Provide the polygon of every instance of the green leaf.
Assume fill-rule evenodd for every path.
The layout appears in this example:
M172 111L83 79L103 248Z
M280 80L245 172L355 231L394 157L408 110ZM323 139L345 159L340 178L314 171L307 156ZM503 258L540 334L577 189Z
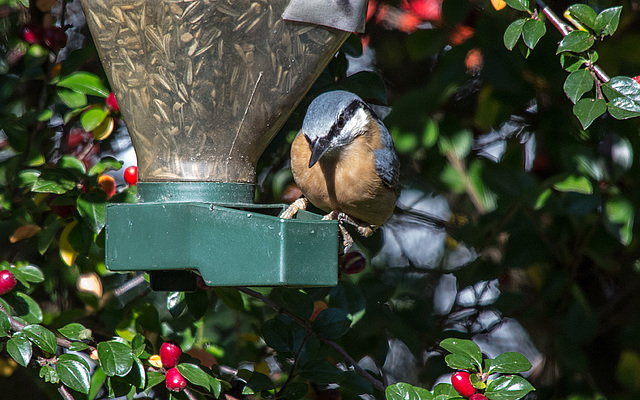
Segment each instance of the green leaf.
M54 384L58 384L60 380L60 379L57 372L54 367L48 364L46 364L41 367L39 374L39 377L43 378L45 382L51 383Z
M370 71L361 71L347 77L344 81L344 86L345 90L352 92L364 99L372 99L378 101L379 103L386 104L387 100L386 88L383 80L377 73Z
M276 317L264 322L262 334L267 345L278 352L292 352L294 345L294 338L291 325L285 323L280 317Z
M196 319L201 319L205 314L209 307L209 299L207 291L202 290L198 290L191 293L186 293L185 296L186 304L188 308L190 314Z
M609 99L608 108L610 114L617 119L625 119L635 117L640 115L640 84L631 78L623 76L617 76L612 78L602 86L605 96Z
M580 22L593 30L595 27L595 22L597 15L595 11L589 6L585 4L573 4L566 10Z
M640 100L640 84L633 79L625 76L617 76L612 78L602 86L605 96L610 100L620 97L627 97L636 100Z
M93 375L91 377L90 389L88 395L88 399L91 400L95 399L100 391L101 391L106 379L106 375L101 367L98 367L94 369Z
M83 351L88 349L89 347L86 343L80 342L72 342L69 347L69 350L72 351Z
M68 107L72 109L83 107L87 105L87 99L86 94L78 92L71 90L59 89L56 93L59 99Z
M449 338L440 342L440 346L444 349L454 354L459 354L464 355L470 358L476 366L477 368L481 368L482 358L482 354L480 349L474 342L470 340L453 338Z
M100 107L95 107L86 111L81 115L80 120L83 128L88 132L92 131L98 127L105 119L110 112Z
M86 328L82 325L78 323L71 323L59 329L58 328L58 332L67 338L71 340L83 340L92 338L91 330Z
M275 386L271 379L267 375L254 371L249 378L243 391L243 394L254 394L259 393L265 390L269 390L274 388Z
M220 287L216 287L214 290L218 298L228 307L233 310L240 311L245 310L245 305L244 300L241 294L237 289L231 288Z
M53 222L46 227L41 233L38 238L37 248L40 255L44 255L47 250L53 241L57 233L63 222L62 218L56 218Z
M312 324L312 329L318 336L329 339L337 339L347 332L351 324L346 311L336 308L327 308L318 314Z
M104 157L89 170L88 175L91 176L98 175L102 174L108 170L118 170L123 166L123 162L115 158L110 156Z
M145 337L140 334L136 334L132 340L131 345L133 353L136 357L140 357L144 352L146 348Z
M622 9L622 6L618 6L616 7L608 8L599 13L595 20L594 29L601 35L613 35L618 27Z
M18 174L16 179L16 183L18 187L24 187L32 185L35 183L41 173L40 171L33 169L22 169Z
M172 316L176 319L183 312L186 307L186 303L184 300L185 296L185 292L172 292L167 295L167 308Z
M572 53L566 52L560 54L560 60L562 68L569 72L573 72L579 70L587 61L587 59Z
M145 387L145 391L147 391L165 380L165 375L159 372L158 372L151 370L147 372L147 382Z
M510 7L520 11L528 11L529 7L529 1L527 0L505 0L505 3L510 6Z
M626 199L620 196L617 196L607 200L605 208L605 214L607 218L606 223L607 230L611 232L623 245L627 245L630 243L633 236L633 224L635 216L635 210L633 204Z
M436 144L439 136L439 128L438 123L433 120L430 117L425 125L423 132L422 141L422 146L426 149L430 148Z
M110 341L99 343L97 348L99 360L104 371L107 376L125 376L131 369L133 365L133 356L131 348L125 344L114 340Z
M221 381L213 376L208 374L209 380L210 389L216 399L217 398L219 397L222 390L222 388Z
M78 356L67 354L63 354L58 359L56 366L56 371L60 379L64 384L72 389L82 393L88 394L90 387L90 383L91 379L88 367L85 362L81 361L82 359Z
M491 366L488 372L490 374L494 373L513 374L525 372L531 369L531 364L524 355L516 352L506 352L499 355L491 361Z
M506 48L512 51L522 34L523 27L527 20L523 18L524 19L519 19L513 22L509 25L505 31L503 38L504 43Z
M44 351L50 353L56 353L57 347L57 343L55 335L51 331L44 327L40 325L33 324L25 327L22 331L28 339Z
M433 394L427 390L422 388L415 387L407 383L401 383L390 385L386 387L385 392L386 400L429 400L433 399Z
M34 283L40 283L44 281L44 275L41 269L36 266L32 264L28 264L21 266L19 266L14 270L14 274L18 280Z
M595 99L583 98L576 103L573 108L574 113L582 125L583 129L587 129L595 119L599 117L606 112L607 108L607 104L605 100L601 99Z
M3 312L0 312L0 337L5 337L9 335L11 329L11 325L10 320L7 314Z
M302 398L305 396L309 389L309 385L305 382L294 382L296 381L290 383L279 392L279 398L288 399L294 400Z
M96 75L86 72L76 72L66 77L58 82L56 86L67 88L77 92L95 96L104 97L106 98L109 94L109 90L105 87L100 79Z
M466 355L458 353L454 354L449 354L445 357L445 361L448 366L453 369L458 370L477 370L476 366L473 359Z
M564 90L568 98L575 104L582 96L593 88L595 80L589 71L585 69L580 69L570 74L567 78L564 84Z
M571 192L583 194L593 194L593 187L590 181L586 177L582 176L569 175L565 178L557 182L553 186L553 188L559 191L564 192Z
M520 399L535 389L527 380L517 375L512 375L508 376L501 376L494 380L489 382L485 394L486 397L491 400L516 400Z
M62 194L76 187L77 182L75 177L67 171L55 169L46 169L38 176L31 189L34 192L52 193L57 194Z
M546 27L544 22L540 20L534 19L528 19L525 23L522 28L522 32L523 40L527 47L533 49L538 42L544 35L546 32Z
M36 301L23 292L17 292L14 296L10 296L6 298L7 303L13 308L15 315L29 324L37 324L42 322L43 315L40 307Z
M83 193L78 197L76 209L85 222L95 233L99 233L104 227L106 219L106 203L104 196L97 193Z
M303 319L307 319L312 315L314 307L313 301L309 295L297 289L285 288L274 288L270 294L270 298L297 316Z
M79 174L85 174L86 170L83 162L77 158L69 155L63 155L56 165L58 168L69 169Z
M299 368L298 373L302 378L312 381L317 384L324 384L337 383L342 379L343 371L339 369L327 360L316 360L306 363Z
M210 385L209 374L208 374L196 365L187 363L184 363L176 365L179 371L185 379L193 384L209 389Z
M596 42L592 34L588 32L575 30L568 33L561 41L557 50L557 54L568 51L577 53L586 51Z
M461 129L448 136L442 135L440 136L439 145L441 154L446 155L452 153L456 156L456 158L462 159L468 155L472 147L473 141L473 135L471 131L467 129Z
M21 366L26 367L31 359L32 353L32 347L31 343L27 338L25 334L19 332L15 334L9 339L6 345L6 349L10 356Z

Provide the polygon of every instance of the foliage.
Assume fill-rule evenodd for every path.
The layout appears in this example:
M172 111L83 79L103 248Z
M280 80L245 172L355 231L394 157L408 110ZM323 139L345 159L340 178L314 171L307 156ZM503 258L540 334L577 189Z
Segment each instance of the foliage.
M633 3L551 4L573 26L570 30L529 0L507 0L503 10L497 1L434 0L437 12L423 12L426 1L372 2L365 49L355 35L343 46L260 160L258 201L279 203L292 188L287 151L310 99L321 92L337 88L351 90L374 104L394 106L385 120L401 157L404 189L399 210L378 235L357 244L370 261L363 273L342 276L336 288L204 288L192 293L149 293L145 275L111 273L104 268L105 210L109 203L136 201L136 187L121 183L123 161L117 160L127 135L118 110L108 104L109 86L88 33L79 22L68 18L77 2L3 0L0 9L0 268L12 271L19 283L15 290L0 297L0 387L30 398L96 399L141 396L182 399L221 397L351 399L364 395L392 399L460 399L460 395L440 378L455 370L470 371L473 385L491 400L529 398L634 398L640 390L640 332L636 308L639 294L638 243L638 125L640 84L630 76L638 75L639 17ZM157 359L161 343L172 339L186 350L176 368L188 383L185 391L170 394L163 383L167 371ZM27 40L23 26L63 27L70 37L65 48ZM359 55L376 51L376 70L346 74ZM447 207L416 220L416 211L424 200L441 199ZM113 196L108 183L119 186Z

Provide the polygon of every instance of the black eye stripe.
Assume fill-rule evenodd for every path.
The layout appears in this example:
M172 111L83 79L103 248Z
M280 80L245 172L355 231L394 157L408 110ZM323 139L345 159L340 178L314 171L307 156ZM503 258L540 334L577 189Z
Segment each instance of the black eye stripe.
M359 99L355 99L346 107L338 117L331 127L327 137L329 140L337 136L341 130L356 112L360 107L367 108L368 110L368 106Z

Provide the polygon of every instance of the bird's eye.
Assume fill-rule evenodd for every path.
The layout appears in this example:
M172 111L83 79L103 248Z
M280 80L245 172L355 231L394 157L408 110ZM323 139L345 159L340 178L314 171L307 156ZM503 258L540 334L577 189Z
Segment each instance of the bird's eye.
M344 117L340 116L337 121L337 123L336 123L338 128L343 128L345 124L345 122Z

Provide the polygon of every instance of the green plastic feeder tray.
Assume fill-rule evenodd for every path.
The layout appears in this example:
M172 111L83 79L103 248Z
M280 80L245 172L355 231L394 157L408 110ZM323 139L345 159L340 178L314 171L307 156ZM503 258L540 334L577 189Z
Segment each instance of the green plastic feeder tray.
M139 204L109 204L106 223L106 266L112 271L149 271L155 290L195 290L195 270L211 286L332 286L337 284L338 229L335 221L322 221L318 215L302 211L294 221L277 218L284 205L253 205L256 165L260 156L349 34L336 29L281 19L289 0L242 1L174 0L80 0L98 51L136 150L139 182Z

